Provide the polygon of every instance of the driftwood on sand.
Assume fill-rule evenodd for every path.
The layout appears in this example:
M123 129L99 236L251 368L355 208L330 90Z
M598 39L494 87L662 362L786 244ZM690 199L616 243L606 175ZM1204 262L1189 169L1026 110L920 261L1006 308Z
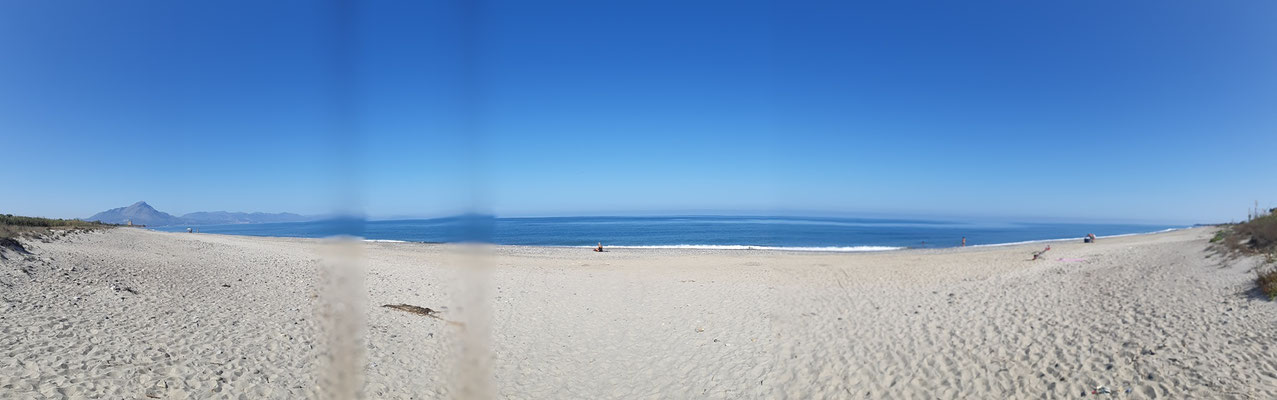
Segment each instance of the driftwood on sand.
M439 311L424 307L406 304L386 304L382 306L388 308L437 319L455 326L464 327L464 323L448 320L443 318L438 315Z

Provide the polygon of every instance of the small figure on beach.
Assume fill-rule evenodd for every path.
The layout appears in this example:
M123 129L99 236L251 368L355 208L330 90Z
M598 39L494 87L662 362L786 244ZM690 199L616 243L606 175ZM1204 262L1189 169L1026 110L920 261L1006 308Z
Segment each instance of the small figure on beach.
M1043 250L1036 252L1035 251L1032 255L1032 260L1037 260L1041 258L1045 253L1051 249L1052 248L1048 245Z
M599 242L597 246L593 251L598 252L604 252L603 247L601 244L601 242Z
M966 245L966 238L964 235L961 240L961 247L965 247Z
M189 227L188 226L187 231L188 233L192 233L193 231L193 229Z
M1096 241L1096 237L1093 233L1089 233L1084 239L1084 243L1093 243Z

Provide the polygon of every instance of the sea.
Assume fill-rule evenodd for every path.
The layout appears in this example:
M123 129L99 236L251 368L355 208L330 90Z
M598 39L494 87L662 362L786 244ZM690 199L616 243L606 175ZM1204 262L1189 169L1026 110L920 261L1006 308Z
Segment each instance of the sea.
M1080 239L1088 234L1104 237L1165 231L1188 227L1174 225L1014 222L979 222L921 219L723 216L564 217L502 218L478 216L463 216L437 219L377 220L339 219L305 222L249 224L176 226L152 228L160 231L185 232L190 228L201 233L260 236L318 238L340 235L356 236L366 240L438 243L477 242L508 245L577 247L594 247L597 243L616 248L762 249L847 252L892 250L910 248L943 248L960 246L964 237L968 246L1000 245L1039 241Z

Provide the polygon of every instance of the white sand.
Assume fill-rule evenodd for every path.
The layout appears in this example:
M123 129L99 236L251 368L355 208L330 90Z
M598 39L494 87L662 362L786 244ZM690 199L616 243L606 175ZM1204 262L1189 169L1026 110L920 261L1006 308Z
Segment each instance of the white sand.
M471 255L464 247L402 243L355 244L363 279L332 283L346 271L324 261L347 254L321 240L257 238L119 229L44 242L27 241L31 256L5 251L0 264L0 398L309 398L340 394L342 382L353 383L367 398L428 398L490 395L505 398L1072 398L1103 384L1122 398L1277 398L1277 304L1260 297L1249 280L1257 260L1229 260L1208 250L1209 228L1107 239L1095 244L1053 243L1045 261L1026 260L1040 245L860 253L624 249L603 253L563 248L493 247ZM401 303L442 310L436 319L379 306ZM362 332L362 345L342 350L341 332Z

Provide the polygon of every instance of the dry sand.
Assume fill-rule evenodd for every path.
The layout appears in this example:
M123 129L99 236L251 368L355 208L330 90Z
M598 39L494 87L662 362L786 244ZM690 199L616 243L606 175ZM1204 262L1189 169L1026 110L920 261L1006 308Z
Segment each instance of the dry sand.
M1053 243L1045 261L1027 260L1042 244L875 253L794 253L770 251L621 250L599 253L574 248L486 247L392 243L331 244L321 240L243 237L117 229L42 242L26 240L30 255L5 250L0 265L0 398L291 398L342 397L344 387L370 398L508 397L513 398L1075 398L1103 384L1119 398L1277 398L1277 304L1259 296L1250 281L1257 259L1230 260L1209 250L1210 227L1165 233L1104 239L1095 244ZM424 315L380 306L403 303L433 309Z

